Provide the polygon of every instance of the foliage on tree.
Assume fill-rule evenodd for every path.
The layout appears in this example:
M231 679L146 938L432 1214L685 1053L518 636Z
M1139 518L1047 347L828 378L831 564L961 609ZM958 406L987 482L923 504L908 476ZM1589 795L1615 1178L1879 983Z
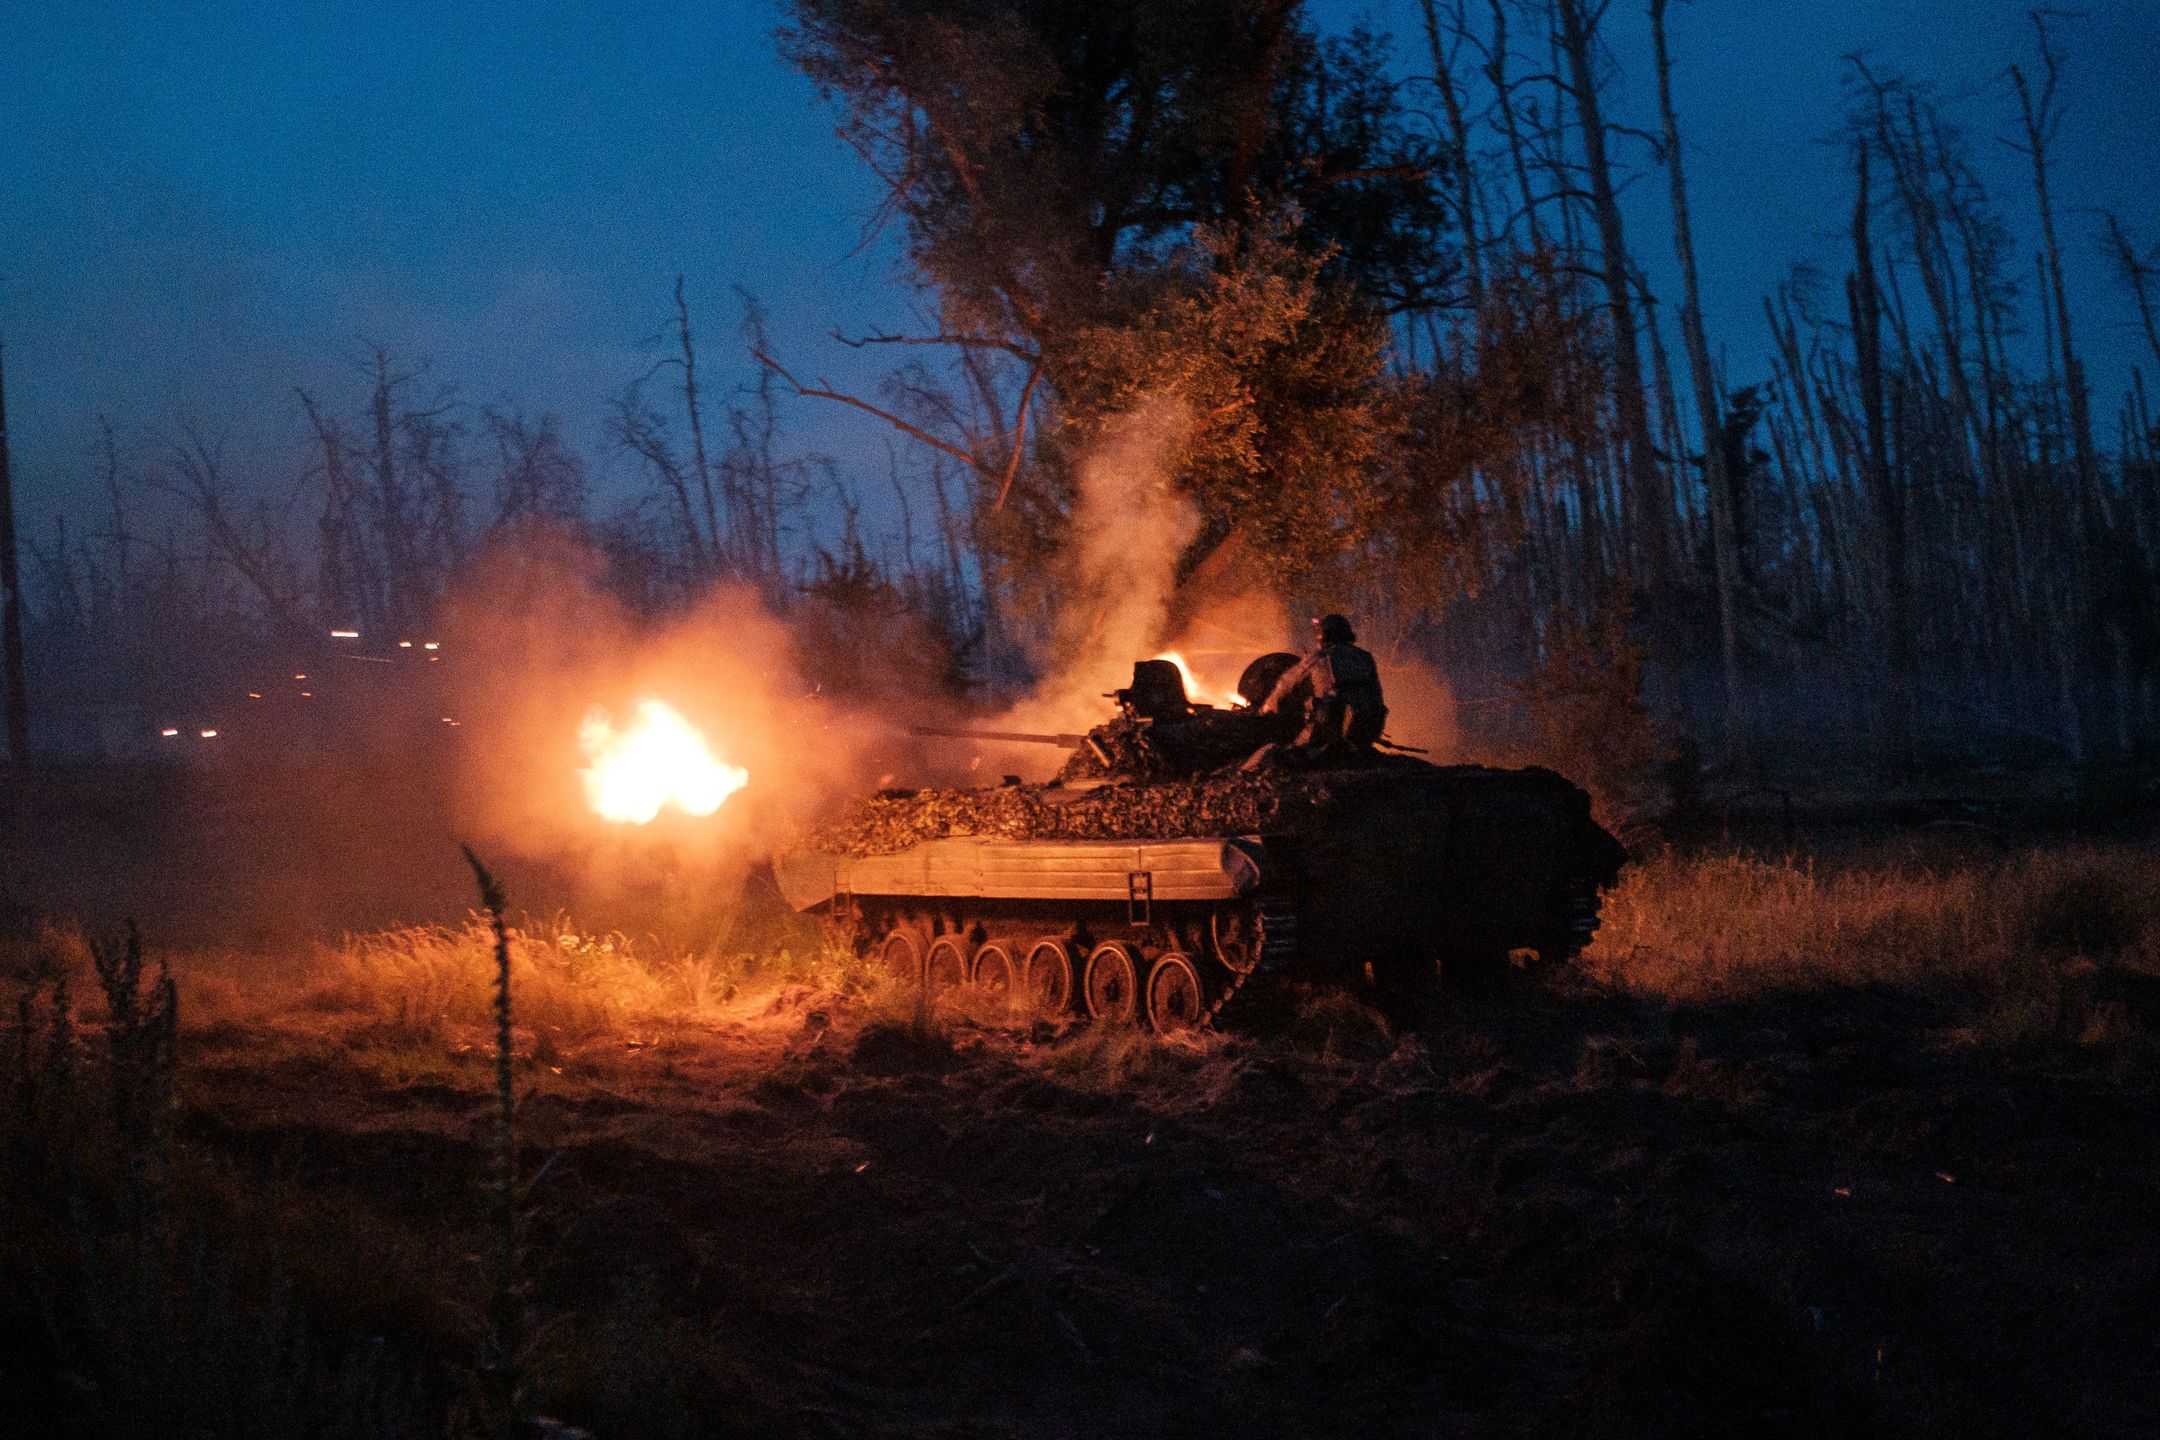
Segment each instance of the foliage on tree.
M1437 226L1438 161L1407 125L1386 70L1386 44L1369 34L1322 42L1301 26L1299 0L1203 0L1172 6L1129 0L1075 6L1059 0L796 0L781 48L842 110L841 132L886 183L887 197L878 217L903 223L911 264L938 295L947 333L1039 345L1053 332L1094 320L1102 282L1124 264L1185 241L1196 227L1232 228L1293 203L1308 213L1313 249L1334 245L1344 265L1393 276L1392 293L1419 293L1421 273L1446 257L1425 241Z
M1174 466L1201 515L1201 553L1239 526L1256 554L1296 580L1313 576L1384 523L1387 498L1376 489L1373 461L1393 424L1395 407L1383 384L1386 332L1376 314L1322 276L1328 258L1298 249L1286 224L1240 238L1204 230L1191 247L1123 273L1111 284L1102 319L1073 333L1059 368L1065 376L1062 421L1080 451L1094 427L1158 394L1179 396L1195 418L1191 438Z
M1396 410L1385 379L1386 315L1437 303L1452 272L1437 160L1401 108L1383 40L1364 33L1323 41L1302 27L1297 3L1063 5L1044 0L798 0L782 48L843 108L843 132L888 183L887 214L904 224L911 265L936 295L945 339L1011 354L1048 381L1040 409L1057 417L1038 465L1008 497L1020 513L987 520L992 548L1026 568L1050 551L1069 503L1075 451L1098 424L1152 394L1176 393L1199 420L1178 472L1204 519L1199 554L1242 526L1254 550L1302 581L1366 543L1389 512L1370 472Z

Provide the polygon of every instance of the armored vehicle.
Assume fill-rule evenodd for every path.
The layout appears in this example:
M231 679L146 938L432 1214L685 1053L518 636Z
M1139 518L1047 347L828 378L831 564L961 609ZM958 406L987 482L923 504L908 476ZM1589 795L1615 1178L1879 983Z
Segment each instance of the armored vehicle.
M1597 929L1600 889L1615 880L1623 851L1592 818L1587 794L1550 770L1435 765L1399 752L1300 753L1289 741L1298 723L1256 709L1295 657L1273 654L1253 663L1239 684L1247 706L1223 711L1189 702L1175 666L1142 661L1112 720L1081 736L1024 736L1073 746L1059 780L980 790L882 791L774 869L784 897L798 910L819 914L861 952L933 994L970 985L1022 1011L1179 1030L1208 1022L1256 975L1269 972L1372 989L1384 1003L1411 996L1439 974L1490 971L1526 949L1549 961L1573 957ZM996 732L944 732L1007 740L1024 738Z

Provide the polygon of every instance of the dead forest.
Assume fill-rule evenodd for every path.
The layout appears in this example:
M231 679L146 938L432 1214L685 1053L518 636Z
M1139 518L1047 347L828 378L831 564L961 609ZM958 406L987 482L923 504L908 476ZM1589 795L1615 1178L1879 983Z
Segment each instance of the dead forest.
M1350 610L1386 658L1427 660L1453 688L1467 741L1519 741L1556 704L1647 715L1648 751L1683 747L1732 777L1836 766L1884 776L1951 764L2121 762L2147 756L2160 729L2160 441L2141 370L2115 389L2087 375L2080 337L2134 324L2160 367L2160 240L2129 217L2065 213L2048 190L2077 22L2036 14L2025 49L1977 87L1849 60L1844 93L1821 95L1822 133L1844 156L1850 209L1807 221L1846 236L1841 267L1798 266L1762 303L1769 356L1705 330L1696 261L1721 241L1689 224L1693 153L1666 41L1689 7L1587 0L1424 0L1407 34L1323 33L1296 0L1160 7L1141 1L962 0L923 6L793 0L777 41L884 186L870 229L889 240L928 320L918 334L835 334L892 359L884 386L853 394L819 381L816 355L785 353L746 294L731 333L711 325L727 276L678 281L655 363L604 406L608 453L583 447L565 416L473 404L420 357L371 348L347 392L285 396L291 455L228 445L231 415L111 416L60 519L23 536L32 734L55 759L97 749L85 714L215 692L338 625L398 632L430 622L481 554L536 534L574 537L632 608L662 614L724 580L752 585L775 610L819 609L839 667L864 628L902 621L956 701L992 706L1044 668L1059 642L1079 454L1140 395L1175 392L1196 417L1171 470L1196 519L1174 582L1254 575L1292 604ZM813 406L863 411L892 433L891 455L839 460L798 444L789 428ZM2067 300L2065 264L2109 266L2112 311L2080 314ZM2002 143L2022 153L2030 186L1991 194L1973 156ZM1622 73L1610 38L1648 27L1651 73Z

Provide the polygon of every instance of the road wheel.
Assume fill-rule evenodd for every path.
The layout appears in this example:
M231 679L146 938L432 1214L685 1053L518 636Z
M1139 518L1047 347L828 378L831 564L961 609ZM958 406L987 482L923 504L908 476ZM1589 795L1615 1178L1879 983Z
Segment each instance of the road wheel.
M888 931L878 948L878 959L887 974L900 983L908 985L920 984L923 977L924 944L920 933L910 926L902 925Z
M1235 974L1249 974L1258 964L1262 947L1261 921L1257 910L1242 908L1235 910L1216 910L1210 917L1210 944L1218 961Z
M1139 965L1133 949L1123 941L1109 940L1097 945L1087 959L1083 984L1083 993L1088 1013L1094 1020L1113 1023L1129 1023L1135 1018L1139 1000Z
M1205 1000L1197 967L1184 953L1172 951L1158 958L1149 971L1145 994L1147 1023L1156 1034L1170 1034L1197 1028L1205 1011Z
M1029 949L1022 964L1020 982L1020 1005L1025 1010L1036 1015L1056 1017L1066 1014L1071 1006L1076 988L1075 969L1070 947L1060 938L1046 937L1035 942Z
M925 956L923 973L925 989L934 997L943 995L966 985L969 976L968 953L960 936L945 933L932 941Z
M975 988L994 1003L1000 1003L1009 1008L1016 1006L1021 992L1019 968L1010 949L1002 942L992 940L980 947L973 957L971 979Z

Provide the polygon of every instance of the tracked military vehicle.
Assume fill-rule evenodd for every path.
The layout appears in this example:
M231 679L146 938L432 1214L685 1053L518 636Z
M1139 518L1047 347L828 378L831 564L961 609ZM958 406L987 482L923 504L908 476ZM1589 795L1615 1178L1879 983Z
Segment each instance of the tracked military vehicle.
M1190 702L1175 665L1141 661L1113 719L1081 736L937 731L980 739L1068 744L1072 751L1057 781L979 790L882 791L775 868L782 893L796 909L821 915L855 948L931 994L972 986L1023 1012L1181 1030L1210 1021L1256 976L1271 972L1371 989L1384 1001L1412 996L1438 974L1489 971L1523 950L1552 961L1573 957L1597 930L1600 890L1615 880L1623 851L1591 817L1587 794L1550 770L1434 765L1404 753L1297 746L1297 704L1263 715L1259 706L1297 657L1279 654L1256 659L1239 682L1245 706L1223 710Z

